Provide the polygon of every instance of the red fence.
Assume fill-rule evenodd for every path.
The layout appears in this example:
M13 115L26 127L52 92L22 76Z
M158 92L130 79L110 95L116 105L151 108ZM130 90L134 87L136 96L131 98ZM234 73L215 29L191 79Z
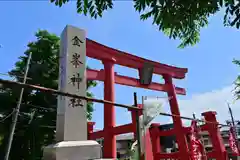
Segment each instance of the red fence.
M209 139L210 137L212 143L213 149L211 152L207 152L206 154L208 158L213 158L217 160L226 160L227 158L227 153L221 137L220 132L218 127L218 123L216 119L216 112L206 112L202 114L207 122L205 124L201 126L201 131L207 131L209 134ZM182 159L181 147L183 147L178 143L179 148L179 152L169 153L164 153L161 151L160 140L160 136L170 136L178 134L179 132L183 132L186 135L190 133L190 127L184 127L180 130L179 130L175 128L165 131L160 131L159 126L161 125L159 124L152 124L150 128L150 132L152 145L152 149L154 160L165 159ZM190 156L190 152L188 150L189 154Z
M160 128L160 124L158 123L153 123L147 132L145 136L145 155L142 155L142 160L144 156L146 156L146 160L150 160L171 159L183 159L181 147L185 147L178 143L179 152L169 153L163 153L161 150L160 141L160 137L163 136L172 136L177 134L180 132L184 133L187 136L190 132L190 127L182 127L181 130L174 128L169 130L161 131ZM217 120L216 119L216 112L206 112L201 115L205 117L206 123L203 125L201 125L201 131L207 131L209 134L209 139L210 137L212 143L213 149L212 151L206 153L207 157L209 158L213 158L217 160L226 160L227 158L227 153L221 137L219 129ZM128 133L134 133L135 140L136 138L136 124L135 120L136 112L133 111L129 109L131 113L132 117L132 123L114 127L111 131L115 135L123 134ZM94 122L88 122L88 133L89 139L94 139L103 138L105 133L104 130L93 132ZM190 158L190 153L188 149L189 148L184 148L188 153L188 154ZM141 107L141 105L138 106Z

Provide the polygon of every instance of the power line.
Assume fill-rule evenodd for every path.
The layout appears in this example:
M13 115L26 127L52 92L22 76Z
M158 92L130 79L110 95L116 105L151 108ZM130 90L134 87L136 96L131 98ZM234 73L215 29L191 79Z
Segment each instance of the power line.
M15 108L12 112L2 119L1 118L0 123L4 122L4 121L10 117L15 111Z
M56 90L49 88L47 88L35 85L20 83L22 82L17 82L6 80L0 79L0 83L2 83L25 88L30 88L36 90L43 91L41 92L51 93L57 95L70 97L78 99L82 99L88 101L96 102L99 103L103 103L112 104L112 105L124 108L138 110L143 110L143 109L136 107L133 106L116 103L109 101L93 98L85 96L81 96L74 94L69 93ZM222 126L230 127L230 125L218 123L213 122L204 120L191 118L189 117L181 116L173 114L166 113L160 112L159 115L167 116L172 117L176 117L187 120L195 120L198 122L202 122L210 124L214 124Z
M23 103L21 103L21 105L25 105L33 107L36 109L41 109L50 111L54 111L53 112L57 110L53 108L48 108L35 105ZM15 108L13 111L6 116L4 118L0 119L0 123L2 123L12 115L15 111Z
M48 108L35 105L23 103L21 103L21 104L30 106L35 108L36 109L40 109L47 110L53 112L57 110L54 108ZM87 110L85 109L84 110L84 111L87 115Z
M78 99L83 99L83 100L95 102L100 103L112 104L112 105L124 108L138 110L143 110L141 109L133 106L127 105L116 103L110 101L98 99L85 96L80 96L76 94L73 94L56 90L55 89L47 88L35 85L20 83L22 82L17 82L6 80L0 79L0 83L12 85L16 86L20 86L22 88L30 88L36 90L43 91L41 92L51 93L57 95L70 97Z
M21 105L24 105L33 107L37 109L40 109L52 111L56 111L56 109L54 108L49 108L43 107L36 105L24 103L21 103Z
M207 123L212 124L216 124L221 126L230 127L229 125L225 124L217 123L209 121L198 119L191 118L189 117L181 116L173 114L165 113L161 112L160 115L162 115L172 117L178 117L182 119L188 120L192 120L193 122L193 120L199 122Z
M5 73L0 73L0 75L11 77L13 77L24 78L24 76L12 75ZM26 78L26 79L31 80L33 78L27 77Z

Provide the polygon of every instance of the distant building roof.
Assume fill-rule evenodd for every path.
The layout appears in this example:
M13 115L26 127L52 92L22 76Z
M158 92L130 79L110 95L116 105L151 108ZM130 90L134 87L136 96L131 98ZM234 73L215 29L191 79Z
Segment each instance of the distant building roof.
M126 133L128 134L124 134L118 135L116 136L116 140L120 141L121 140L133 140L134 138L134 137L133 133ZM97 131L99 131L99 129L95 129L94 132Z
M124 140L133 140L134 138L134 137L133 133L131 133L127 134L117 135L116 138L117 141Z

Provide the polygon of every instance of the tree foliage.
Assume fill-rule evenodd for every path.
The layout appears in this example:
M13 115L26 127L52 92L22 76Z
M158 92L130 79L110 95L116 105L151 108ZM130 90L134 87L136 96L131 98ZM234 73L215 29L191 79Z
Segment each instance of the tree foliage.
M235 90L234 90L236 98L238 101L240 98L240 75L238 75L234 83L235 85ZM233 62L235 64L239 67L240 67L240 60L238 60L234 59Z
M17 124L10 156L11 160L40 160L42 156L42 152L43 146L54 143L55 135L56 118L57 96L50 94L32 90L33 89L25 89L21 106L19 117ZM59 53L60 38L59 37L44 30L40 30L35 34L37 40L29 43L28 47L23 56L20 57L18 62L15 63L15 68L10 71L9 74L16 78L14 80L22 82L25 69L29 53L32 52L32 57L28 75L27 83L31 84L44 86L49 88L58 89ZM18 100L20 91L19 88L13 88L9 86L3 85L0 94L0 115L2 115L0 123L0 137L2 138L0 142L0 159L3 159L9 134L10 127L12 121L11 116ZM87 109L88 113L87 118L91 119L93 108L93 104L88 102ZM87 88L96 86L96 81L87 81ZM87 96L93 96L93 94L88 91Z
M200 41L200 29L208 25L208 18L212 15L216 14L221 8L225 9L225 15L223 19L224 26L234 26L239 29L240 23L240 2L233 0L134 0L134 7L136 11L140 13L140 19L145 20L151 18L153 19L152 23L157 26L158 26L159 30L166 34L170 38L175 39L179 39L182 41L178 48L183 48L189 45L193 45ZM77 0L76 3L77 13L81 14L88 15L93 18L103 17L103 12L107 10L112 9L114 5L113 0ZM60 7L64 4L68 3L70 0L50 0L51 2Z

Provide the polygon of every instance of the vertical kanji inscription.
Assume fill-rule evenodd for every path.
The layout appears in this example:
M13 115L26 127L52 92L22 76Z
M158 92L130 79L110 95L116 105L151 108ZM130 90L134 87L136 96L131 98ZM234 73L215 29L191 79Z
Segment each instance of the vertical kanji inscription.
M60 64L59 67L59 90L84 97L86 96L86 50L86 32L83 30L70 25L67 25L61 35L60 50L60 55L61 59L59 59ZM56 139L59 141L82 141L87 140L87 121L85 109L87 106L86 100L82 100L77 97L69 97L59 96L58 101L57 116ZM77 130L81 127L81 131ZM72 123L74 125L68 125Z
M81 81L82 83L82 78L81 78L79 73L75 74L77 75L74 74L70 79L71 82L69 82L73 84L74 87L77 83L77 87L79 91L80 85Z
M83 64L80 60L80 56L81 58L80 54L76 53L75 52L72 56L72 58L71 62L75 68L77 68L82 64Z
M83 42L84 41L82 41L77 37L79 36L75 36L72 40L73 44L72 45L80 47Z
M83 101L81 99L71 98L70 101L69 106L74 107L83 107L84 105L83 106Z

